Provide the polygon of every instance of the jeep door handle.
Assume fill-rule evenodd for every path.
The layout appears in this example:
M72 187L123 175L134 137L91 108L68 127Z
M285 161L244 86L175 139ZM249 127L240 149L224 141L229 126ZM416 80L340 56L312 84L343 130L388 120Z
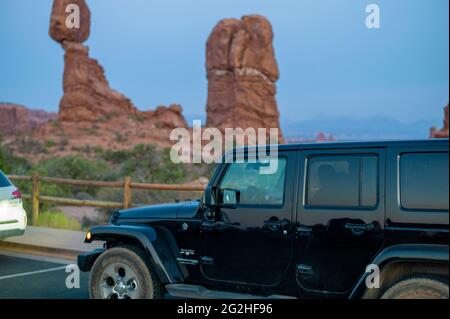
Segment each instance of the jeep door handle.
M311 228L304 226L299 226L296 231L298 237L299 236L304 237L308 237L312 235L313 231L312 228Z
M268 221L264 221L264 226L269 229L275 231L280 229L281 225L281 221L277 220L266 220Z
M345 226L346 229L349 229L353 231L358 232L370 231L374 229L375 227L373 223L365 224L346 223Z

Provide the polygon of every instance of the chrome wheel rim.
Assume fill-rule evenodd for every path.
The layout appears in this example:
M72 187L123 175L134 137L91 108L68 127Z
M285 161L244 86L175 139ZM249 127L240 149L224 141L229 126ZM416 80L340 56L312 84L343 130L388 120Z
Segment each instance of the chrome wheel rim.
M139 297L141 289L137 276L134 270L124 263L114 263L107 266L102 272L99 287L101 298L106 299L135 299Z

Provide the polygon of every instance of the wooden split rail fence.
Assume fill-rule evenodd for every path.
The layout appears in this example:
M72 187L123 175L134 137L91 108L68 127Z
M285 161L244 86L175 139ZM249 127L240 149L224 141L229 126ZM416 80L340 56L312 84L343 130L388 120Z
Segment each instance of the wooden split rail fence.
M179 184L153 184L133 182L130 177L125 177L123 181L102 181L80 180L39 176L36 172L32 176L12 175L8 175L8 178L14 181L25 181L32 182L32 190L31 194L23 194L23 199L30 199L32 203L32 225L37 224L39 213L39 206L41 202L45 202L71 206L85 206L103 208L128 208L132 207L132 189L170 191L204 191L205 185ZM119 202L88 200L82 200L41 195L40 192L40 183L44 182L52 184L59 184L76 186L95 187L123 188L123 201Z

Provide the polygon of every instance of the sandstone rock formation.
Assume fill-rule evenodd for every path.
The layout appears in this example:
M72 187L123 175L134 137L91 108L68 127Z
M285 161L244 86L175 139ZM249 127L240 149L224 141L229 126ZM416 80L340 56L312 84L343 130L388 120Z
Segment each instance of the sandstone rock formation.
M134 115L138 112L130 100L121 94L111 89L105 76L103 68L99 65L97 61L89 57L89 49L81 43L88 39L90 28L90 12L85 0L78 0L74 2L71 0L55 0L53 4L49 33L54 40L60 43L65 51L64 62L63 90L64 94L60 102L59 117L60 121L70 121L74 122L85 121L96 121L105 117ZM66 8L71 3L77 4L80 9L80 29L71 29L67 27L66 22L67 13Z
M187 128L188 126L182 114L181 106L174 104L169 107L161 106L154 110L140 112L126 96L110 88L103 68L96 60L89 57L89 48L81 43L89 37L90 27L90 12L85 0L54 0L50 22L49 34L56 41L60 43L65 52L64 59L63 90L64 94L60 101L58 118L39 127L33 134L34 142L52 141L46 145L54 145L53 149L49 150L53 155L66 155L80 149L86 149L99 147L105 149L122 149L131 148L138 144L153 144L166 147L172 145L170 139L170 132L173 128L182 127ZM80 11L80 29L68 29L65 20L68 15L65 8L71 3L79 5Z
M136 115L139 112L128 98L110 88L103 69L96 60L90 58L88 54L88 47L76 42L63 41L62 46L65 50L64 63L63 89L64 95L60 102L59 119L63 121L96 121L105 117Z
M182 114L182 109L180 105L176 104L173 104L168 107L162 106L157 107L155 111L148 111L144 113L146 117L154 123L156 123L156 127L162 129L171 129L179 127L185 128L189 126Z
M153 144L164 147L173 146L170 136L172 128L188 128L180 105L160 106L154 110L139 111L126 96L110 88L103 69L99 62L89 56L89 48L82 43L89 37L91 15L85 0L54 0L51 14L49 34L64 50L63 96L60 101L58 116L52 115L41 122L33 120L23 131L30 134L22 137L30 140L25 142L29 144L40 144L46 151L36 155L30 152L22 154L19 148L11 136L6 142L21 155L35 161L49 154L56 156L69 155L83 150L86 154L99 148L116 150L131 148L138 144ZM279 128L279 115L275 98L277 81L279 74L272 44L273 34L269 21L263 17L254 15L236 19L228 19L220 21L212 32L207 42L206 55L206 64L208 80L207 126L221 129L230 128ZM80 10L80 28L68 29L66 22L69 13L65 10L69 4L76 4ZM14 113L9 112L7 122L21 121L28 116L21 109ZM283 142L281 132L279 130L279 142ZM13 117L19 120L9 120ZM10 127L5 130L12 131Z
M444 107L444 119L443 123L444 127L439 130L438 130L434 127L433 126L430 130L430 137L433 138L448 138L449 136L449 105L448 105Z
M14 134L14 135L21 134L28 134L32 132L35 128L47 122L52 119L56 118L56 113L50 113L40 110L30 110L25 107L21 105L14 104L8 103L0 103L0 133L5 135Z
M90 32L90 12L85 0L58 0L53 2L50 24L50 36L56 41L61 43L64 41L68 41L82 43L88 39ZM71 11L69 5L76 5L79 10L79 28L67 28L66 22L70 16Z
M272 43L273 37L272 28L269 21L264 17L255 15L241 17L243 19L226 19L219 22L213 30L207 42L206 55L206 64L208 81L207 118L206 126L222 129L239 127L243 129L250 128L280 128L279 121L279 114L275 98L276 90L275 82L280 77ZM279 138L282 143L281 129L279 130Z

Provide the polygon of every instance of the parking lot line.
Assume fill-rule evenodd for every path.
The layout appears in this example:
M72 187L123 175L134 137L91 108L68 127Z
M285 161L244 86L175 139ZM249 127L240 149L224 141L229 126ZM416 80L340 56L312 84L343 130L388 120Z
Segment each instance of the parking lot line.
M60 266L58 267L57 267L46 269L28 272L21 273L17 274L2 276L1 275L0 280L8 279L13 278L26 276L44 273L55 271L59 270L66 269L67 266Z

